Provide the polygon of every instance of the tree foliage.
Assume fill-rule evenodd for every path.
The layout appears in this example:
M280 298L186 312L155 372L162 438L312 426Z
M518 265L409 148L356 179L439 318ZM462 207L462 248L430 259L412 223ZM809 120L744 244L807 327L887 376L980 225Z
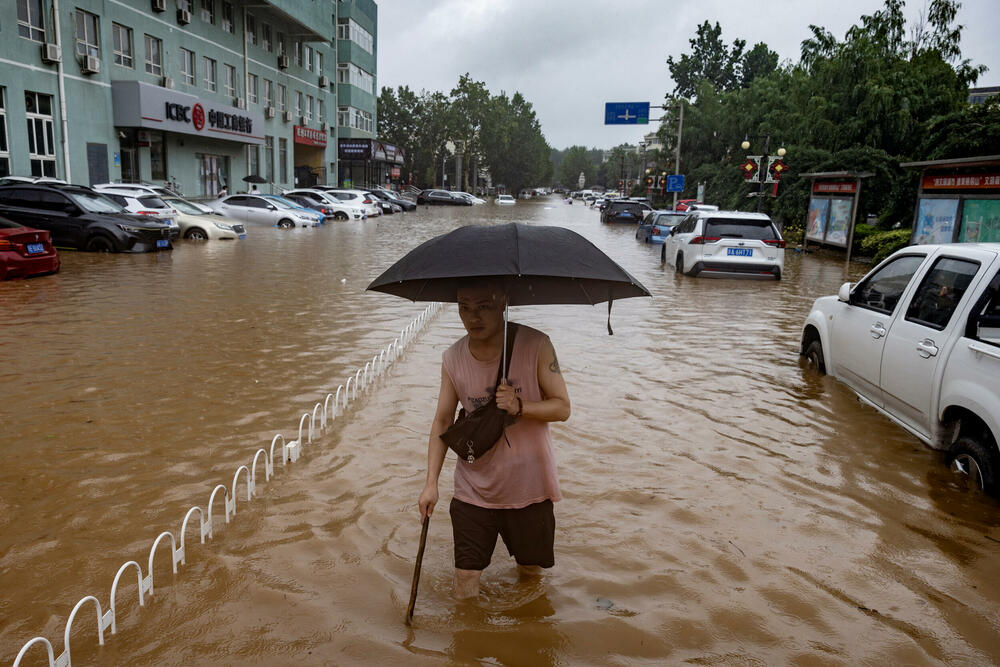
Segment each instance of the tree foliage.
M551 150L546 142L531 104L520 93L492 95L484 83L464 74L450 93L421 91L418 96L405 86L381 89L378 101L380 137L404 148L406 179L419 187L430 187L441 182L440 167L450 168L454 152L462 155L463 176L461 186L470 190L476 168L487 167L495 183L501 183L513 191L550 180L552 173Z
M799 62L778 65L776 56L762 43L745 53L742 39L725 46L720 26L703 23L690 43L692 52L667 60L676 86L666 97L664 120L658 133L668 152L675 147L679 105L684 104L684 129L681 149L682 171L688 174L686 196L692 196L699 182L705 182L709 200L722 206L748 209L756 206L756 199L747 197L758 186L745 184L738 168L747 155L764 155L784 144L791 171L782 178L777 199L766 198L765 209L791 227L800 225L805 215L810 183L796 174L823 171L870 171L875 175L863 183L860 215L876 213L885 227L898 223L910 226L916 190L913 173L899 168L899 162L1000 153L1000 113L996 104L971 109L967 102L968 89L985 69L962 59L960 45L962 26L955 23L960 4L955 0L931 0L922 16L908 28L903 12L903 0L886 0L882 9L861 17L840 40L823 27L810 26L811 36L802 43ZM745 137L752 145L746 152L739 146Z

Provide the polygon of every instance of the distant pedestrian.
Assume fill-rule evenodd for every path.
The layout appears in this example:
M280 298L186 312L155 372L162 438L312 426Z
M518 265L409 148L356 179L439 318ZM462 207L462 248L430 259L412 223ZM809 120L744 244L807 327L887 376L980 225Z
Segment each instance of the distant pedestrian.
M253 184L249 192L251 194L260 194L260 191L256 184Z

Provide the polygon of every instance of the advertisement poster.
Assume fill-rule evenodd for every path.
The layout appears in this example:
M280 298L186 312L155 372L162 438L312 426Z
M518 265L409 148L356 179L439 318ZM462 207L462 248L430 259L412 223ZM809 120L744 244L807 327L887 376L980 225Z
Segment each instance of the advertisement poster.
M1000 242L1000 200L965 200L963 207L963 213L960 242Z
M920 199L914 235L914 244L951 243L958 205L958 199Z
M849 198L832 198L830 202L829 220L827 228L826 243L838 245L846 247L848 230L850 223L853 200Z
M824 240L829 213L830 200L825 198L819 199L815 198L811 198L807 218L805 237L809 240L823 242Z

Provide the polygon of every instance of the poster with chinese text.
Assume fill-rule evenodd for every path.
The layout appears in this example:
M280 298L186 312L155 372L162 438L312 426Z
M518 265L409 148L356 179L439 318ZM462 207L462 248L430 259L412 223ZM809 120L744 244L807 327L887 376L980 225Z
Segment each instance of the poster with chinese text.
M951 243L958 205L958 199L926 199L920 199L914 234L914 244Z
M826 198L811 198L808 211L805 235L806 239L819 242L823 242L825 237L829 213L830 200Z

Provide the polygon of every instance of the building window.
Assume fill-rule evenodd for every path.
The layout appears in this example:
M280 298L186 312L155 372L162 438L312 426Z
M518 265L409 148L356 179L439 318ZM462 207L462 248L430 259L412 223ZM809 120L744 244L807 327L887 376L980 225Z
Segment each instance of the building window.
M325 122L325 105L323 99L317 99L316 117L318 122L321 123Z
M277 106L279 111L284 112L286 111L286 86L283 84L278 84L277 89Z
M224 75L225 95L232 97L236 97L238 93L236 86L236 71L234 66L225 63L224 68L225 77Z
M293 61L296 66L301 67L302 65L302 43L297 40L293 40Z
M279 182L284 184L288 182L287 163L287 138L279 138L278 164L279 166Z
M204 70L204 80L205 88L210 91L215 92L217 91L217 60L205 57L203 58Z
M323 74L323 53L317 50L315 52L315 72L318 76Z
M247 145L247 152L248 175L259 175L259 151L257 145Z
M34 41L45 42L44 17L42 0L17 0L18 24L18 31L20 36Z
M345 63L340 63L337 68L337 79L338 83L352 85L370 94L374 94L374 77L360 68L353 64Z
M273 163L274 145L274 138L270 136L265 136L264 155L264 177L270 184L274 179Z
M234 14L233 3L226 1L222 1L222 17L221 26L224 32L232 34L234 33Z
M286 38L284 34L278 31L277 36L277 53L279 56L283 56L287 54L287 47Z
M216 19L215 9L215 0L201 0L201 20L215 26Z
M87 56L100 57L98 16L82 10L77 9L75 18L76 22L76 53L80 56Z
M253 15L248 13L246 16L246 37L248 45L257 45L257 29L256 19Z
M132 29L116 23L112 23L114 48L114 60L115 64L130 68L134 68L133 41Z
M370 133L374 133L374 119L371 113L352 107L338 107L337 120L338 126L345 127L350 127Z
M296 91L296 100L294 110L294 116L298 117L302 116L303 112L303 93L300 91Z
M247 94L249 103L257 104L258 100L258 76L255 74L250 74L248 78L248 83Z
M312 118L313 112L314 100L313 96L306 96L306 102L305 113L306 121L309 122Z
M352 19L338 20L337 33L337 39L348 40L356 44L369 54L373 53L374 40L372 35Z
M145 34L145 68L147 73L159 76L163 75L162 58L162 40Z
M270 24L264 23L261 28L261 45L266 51L271 52L272 50L272 30Z
M312 71L313 63L313 49L307 45L303 45L303 53L302 57L303 61L303 67L308 71Z
M28 147L31 175L37 177L46 176L56 178L56 167L54 133L54 127L52 111L52 96L26 91L25 96L25 102L28 142Z
M0 177L5 177L10 175L10 159L8 138L7 134L6 103L6 88L0 86Z
M186 11L190 13L192 9L191 4L191 0L176 0L177 9Z
M195 75L195 53L184 48L180 48L180 69L183 82L190 85L195 85L196 76Z
M265 78L263 81L263 89L264 107L274 107L273 86L272 81Z

